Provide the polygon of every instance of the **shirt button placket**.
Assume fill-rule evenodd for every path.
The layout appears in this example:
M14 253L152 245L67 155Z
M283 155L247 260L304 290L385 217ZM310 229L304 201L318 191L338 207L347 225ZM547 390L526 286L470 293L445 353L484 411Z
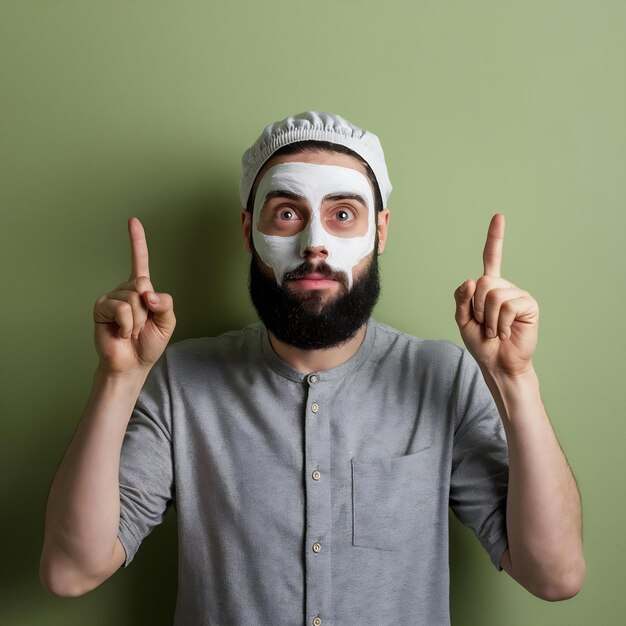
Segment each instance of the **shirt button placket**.
M330 479L321 480L323 475L329 476L330 461L329 457L330 441L330 432L324 395L324 381L318 373L311 373L306 377L307 389L306 404L304 449L306 501L305 545L310 546L305 552L305 563L307 623L317 626L322 626L322 615L330 615L330 546L331 530Z

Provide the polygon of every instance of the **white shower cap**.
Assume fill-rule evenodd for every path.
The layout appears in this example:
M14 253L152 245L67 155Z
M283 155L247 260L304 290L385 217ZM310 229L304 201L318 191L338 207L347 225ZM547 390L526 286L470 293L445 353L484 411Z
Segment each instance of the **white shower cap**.
M322 112L308 111L284 119L267 126L253 145L245 151L242 157L242 173L239 189L241 204L245 207L256 176L263 165L277 150L287 145L302 141L311 140L324 141L345 146L355 152L365 160L375 175L383 202L385 208L392 188L389 178L381 144L377 136L372 133L357 127L338 115Z

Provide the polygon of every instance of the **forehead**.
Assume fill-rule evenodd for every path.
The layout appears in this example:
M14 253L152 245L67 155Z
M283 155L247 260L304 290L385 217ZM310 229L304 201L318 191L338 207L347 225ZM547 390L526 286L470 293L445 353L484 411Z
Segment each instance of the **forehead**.
M252 189L253 195L256 195L257 188L266 171L272 167L281 163L298 162L325 165L332 165L354 169L364 175L368 180L371 187L366 167L357 159L347 154L324 151L307 151L302 153L282 155L270 158L263 166L257 175ZM374 193L373 187L371 192Z

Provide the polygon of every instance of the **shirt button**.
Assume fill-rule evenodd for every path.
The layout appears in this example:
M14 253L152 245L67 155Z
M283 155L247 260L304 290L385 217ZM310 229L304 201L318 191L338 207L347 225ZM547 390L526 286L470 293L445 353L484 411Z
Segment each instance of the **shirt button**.
M313 403L311 406L311 409L313 413L317 413L319 409L319 405L317 403Z
M319 553L320 552L322 547L320 543L319 542L315 542L312 547L312 548L315 553Z
M318 375L313 373L308 376L308 381L310 384L314 384L318 382L319 381L319 377Z
M321 626L322 622L322 621L319 617L315 617L312 622L313 626Z
M317 470L315 470L314 472L313 470L312 476L313 480L314 480L318 481L320 478L321 477L321 473Z

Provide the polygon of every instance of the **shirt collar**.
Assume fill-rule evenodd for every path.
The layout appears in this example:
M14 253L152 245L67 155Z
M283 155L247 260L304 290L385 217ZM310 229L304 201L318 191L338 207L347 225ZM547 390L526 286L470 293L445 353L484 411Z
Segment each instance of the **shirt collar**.
M342 364L333 368L316 372L321 382L339 379L345 376L362 365L367 358L374 343L376 330L376 323L370 318L367 323L365 337L355 354ZM268 331L264 324L260 323L260 338L263 355L270 368L280 375L294 381L299 382L305 381L308 375L294 368L277 355L270 342Z

